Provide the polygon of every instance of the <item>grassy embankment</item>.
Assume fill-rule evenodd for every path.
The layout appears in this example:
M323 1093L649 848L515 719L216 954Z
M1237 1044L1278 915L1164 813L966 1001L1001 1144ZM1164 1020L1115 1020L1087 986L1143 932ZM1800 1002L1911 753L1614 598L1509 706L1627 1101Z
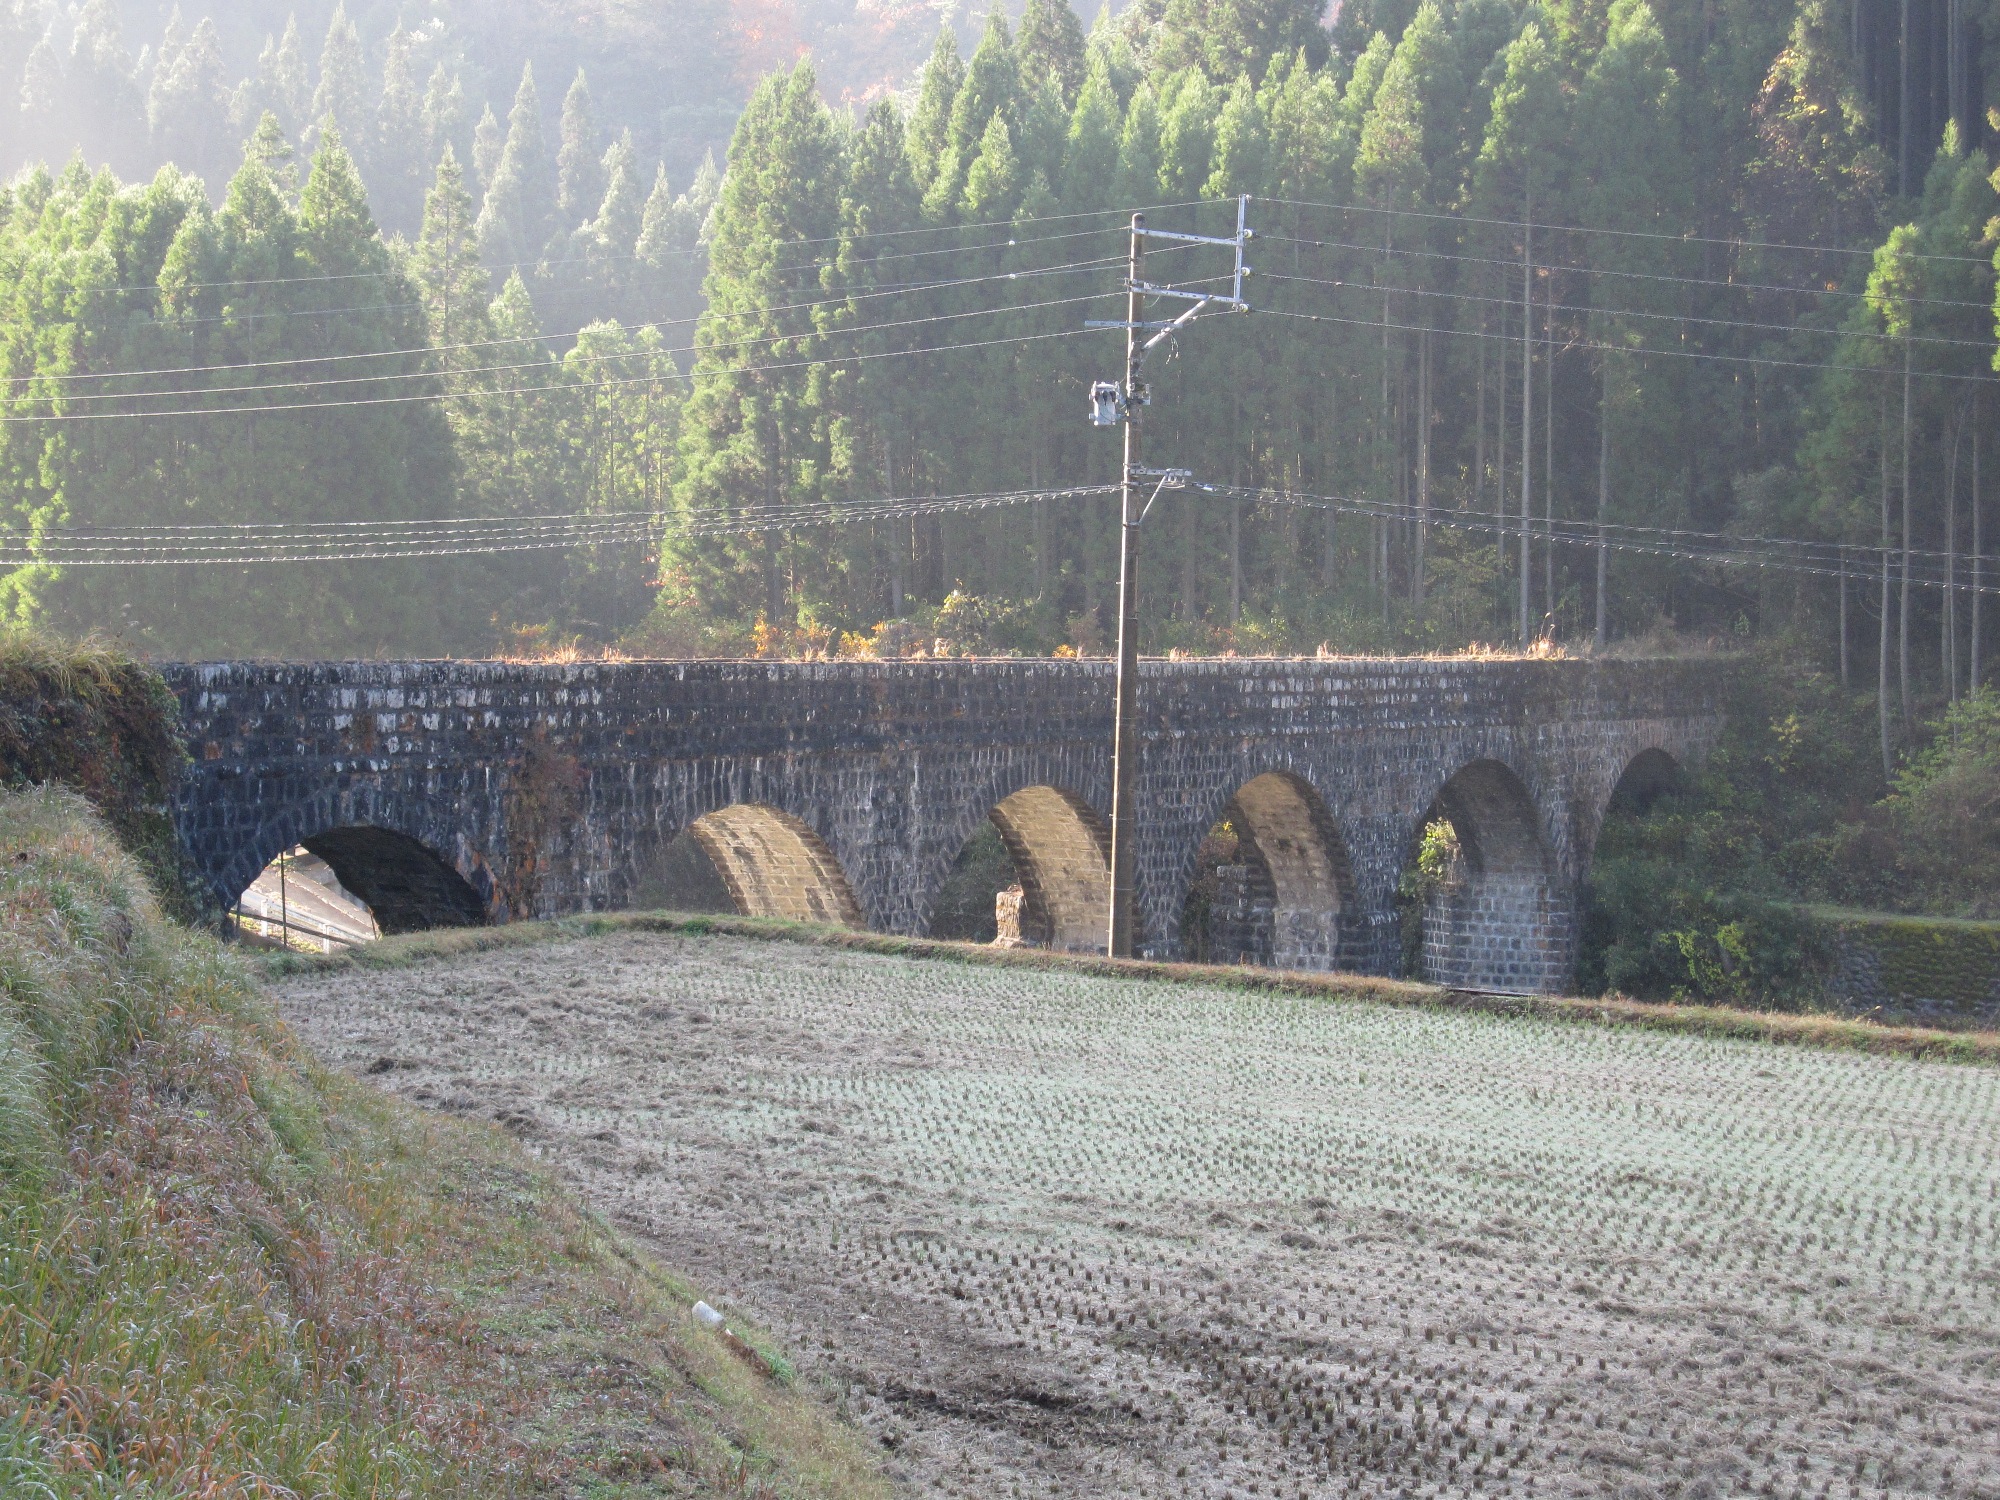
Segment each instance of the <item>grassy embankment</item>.
M1755 1011L1714 1005L1647 1003L1620 997L1542 997L1469 994L1418 983L1350 974L1300 973L1257 968L1107 958L890 935L776 919L653 912L599 914L489 928L447 929L388 939L331 955L274 954L263 960L274 974L295 974L342 966L392 966L499 948L571 940L631 930L697 934L708 932L938 960L1178 982L1208 987L1316 995L1337 1001L1452 1008L1597 1025L1625 1025L1654 1030L1951 1061L2000 1063L2000 1033L1885 1025L1828 1014Z
M761 1370L690 1323L696 1289L638 1258L499 1131L409 1109L313 1064L264 1010L243 961L164 917L137 865L78 796L57 789L0 793L0 1493L56 1499L122 1494L357 1496L722 1494L872 1496L884 1488L859 1440L796 1387L774 1350Z

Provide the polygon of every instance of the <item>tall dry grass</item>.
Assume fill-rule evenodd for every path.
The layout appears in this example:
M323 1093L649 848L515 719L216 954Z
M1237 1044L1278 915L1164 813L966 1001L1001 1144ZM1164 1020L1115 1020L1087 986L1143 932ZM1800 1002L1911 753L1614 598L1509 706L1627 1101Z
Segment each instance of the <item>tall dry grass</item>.
M705 1293L637 1256L496 1128L426 1115L313 1064L270 1017L241 958L163 917L136 864L75 793L0 790L0 1497L367 1497L372 1500L571 1494L879 1497L887 1491L864 1444L809 1393L750 1369L689 1322L688 1307Z
M164 921L133 862L74 793L48 789L0 795L0 1408L0 1489L61 1498L116 1493L231 1495L438 1495L459 1489L455 1451L479 1446L465 1413L431 1395L425 1377L457 1357L454 1330L427 1325L425 1297L412 1285L388 1198L348 1171L329 1145L326 1117L261 1020L247 978L214 944Z

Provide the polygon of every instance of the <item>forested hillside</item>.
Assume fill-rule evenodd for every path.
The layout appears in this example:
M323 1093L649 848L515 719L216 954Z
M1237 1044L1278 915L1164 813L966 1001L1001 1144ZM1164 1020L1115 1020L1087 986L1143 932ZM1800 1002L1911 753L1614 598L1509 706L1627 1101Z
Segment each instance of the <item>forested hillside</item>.
M1957 645L1940 647L1942 554L1969 550L1974 436L1991 421L1992 290L1985 70L1943 99L1901 194L1896 142L1859 76L1847 11L1810 3L1653 11L1640 2L1517 8L1493 0L1345 10L1329 35L1310 13L1175 1L1082 31L1065 10L1033 3L1017 29L996 16L968 60L943 41L908 111L883 103L849 127L822 108L807 69L765 82L744 116L712 233L711 308L685 421L679 500L692 507L1000 490L1111 478L1118 442L1084 422L1088 382L1120 374L1120 336L1082 331L1084 317L1119 318L1125 213L1150 204L1152 224L1225 233L1245 193L1258 237L1252 316L1200 323L1155 363L1147 455L1238 491L1165 497L1147 525L1150 639L1156 647L1456 645L1519 633L1525 513L1528 632L1595 633L1598 519L1611 526L1604 630L1622 636L1668 621L1709 631L1809 622L1833 657L1840 553L1824 547L1771 559L1821 570L1727 568L1703 560L1765 538L1875 543L1885 502L1898 543L1909 497L1911 674L1969 671L1969 603L1955 594ZM897 612L897 590L936 602L951 588L1015 602L1022 637L1088 639L1114 573L1111 503L1069 501L764 543L680 547L670 582L724 617L805 611L841 626ZM1220 252L1154 247L1147 276L1193 286L1227 268ZM1872 646L1878 579L1856 549L1848 611L1853 653ZM825 363L731 374L747 338L795 341ZM903 361L874 355L928 343L987 346Z
M579 68L587 73L600 118L615 131L631 129L648 178L656 158L683 187L708 149L721 150L743 101L761 73L812 50L835 98L859 98L894 86L919 64L936 31L937 13L927 8L860 7L837 0L651 0L643 6L589 5L573 0L447 0L421 5L377 0L0 0L0 174L40 159L58 167L80 148L89 163L144 177L168 160L220 187L234 168L238 148L268 108L297 142L331 113L364 166L384 225L413 233L424 182L445 139L467 163L486 114L502 131L524 66L532 63L552 112Z
M969 48L948 27L899 94L836 108L814 58L770 73L750 94L721 170L660 172L661 129L607 108L601 76L568 70L588 26L507 82L506 120L442 129L466 85L413 17L333 14L317 67L287 31L228 106L146 183L79 161L32 170L8 188L0 244L10 607L71 629L108 625L161 652L475 651L576 639L658 650L1098 650L1109 628L1118 437L1087 425L1086 389L1121 372L1122 335L1082 324L1122 318L1127 221L1222 234L1248 195L1254 314L1204 317L1153 356L1146 456L1203 484L1162 496L1145 528L1149 649L1458 648L1472 642L1788 632L1858 687L1882 678L1899 733L1990 661L1995 312L1991 109L2000 102L2000 2L1879 3L1761 0L1719 6L1354 0L1327 23L1299 0L1146 0L1087 28L1061 0L1032 0L1018 17L994 12ZM78 89L116 48L106 0L78 15L63 77L74 120L103 115ZM1214 288L1226 251L1154 241L1148 279ZM688 28L715 99L737 54ZM496 11L495 36L533 29Z

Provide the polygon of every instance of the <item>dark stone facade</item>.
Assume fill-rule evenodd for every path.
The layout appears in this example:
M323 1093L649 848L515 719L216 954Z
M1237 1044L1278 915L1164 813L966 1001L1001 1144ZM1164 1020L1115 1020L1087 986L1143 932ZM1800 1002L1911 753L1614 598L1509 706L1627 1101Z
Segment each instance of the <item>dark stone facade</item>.
M1113 668L1104 661L994 660L868 663L649 662L543 665L472 662L169 665L194 763L177 799L182 840L219 902L230 902L278 851L346 827L388 829L420 844L461 877L489 922L622 907L659 847L700 817L745 802L778 810L823 870L829 852L868 926L921 934L952 859L1001 800L1030 787L1053 787L1081 807L1107 809ZM1339 966L1386 973L1399 962L1396 884L1427 815L1467 819L1464 843L1509 850L1490 875L1471 869L1466 897L1484 921L1503 897L1543 924L1525 987L1547 987L1568 971L1573 900L1613 787L1642 751L1698 759L1720 730L1721 667L1703 662L1359 659L1147 661L1141 670L1140 931L1149 954L1180 953L1179 920L1204 834L1252 779L1275 772L1313 804L1313 831L1256 828L1268 848L1277 833L1339 846L1295 852L1288 869L1337 871L1317 898L1332 917ZM1467 952L1438 971L1468 985L1501 978Z

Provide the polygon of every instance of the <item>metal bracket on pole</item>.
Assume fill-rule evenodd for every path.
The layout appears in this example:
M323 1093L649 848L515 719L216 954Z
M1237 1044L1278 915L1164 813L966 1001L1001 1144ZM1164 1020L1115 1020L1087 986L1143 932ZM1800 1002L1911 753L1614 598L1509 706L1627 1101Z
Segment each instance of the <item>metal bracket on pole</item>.
M1133 478L1155 478L1158 482L1136 518L1127 523L1135 527L1142 524L1162 492L1169 488L1180 488L1193 479L1192 471L1185 469L1156 469L1139 467L1132 470Z
M1157 296L1190 303L1184 312L1169 320L1149 320L1132 314L1122 320L1084 319L1083 328L1150 334L1143 342L1132 340L1135 359L1128 371L1126 385L1120 390L1107 381L1092 386L1092 426L1111 426L1132 420L1137 409L1149 403L1149 394L1139 375L1145 356L1207 311L1227 309L1240 312L1251 311L1243 286L1253 270L1245 261L1245 250L1255 233L1247 224L1248 194L1238 197L1237 229L1234 236L1207 236L1153 228L1139 220L1131 230L1136 245L1153 238L1194 245L1210 245L1233 250L1230 292L1196 291L1158 285L1128 274L1125 285L1128 296Z

